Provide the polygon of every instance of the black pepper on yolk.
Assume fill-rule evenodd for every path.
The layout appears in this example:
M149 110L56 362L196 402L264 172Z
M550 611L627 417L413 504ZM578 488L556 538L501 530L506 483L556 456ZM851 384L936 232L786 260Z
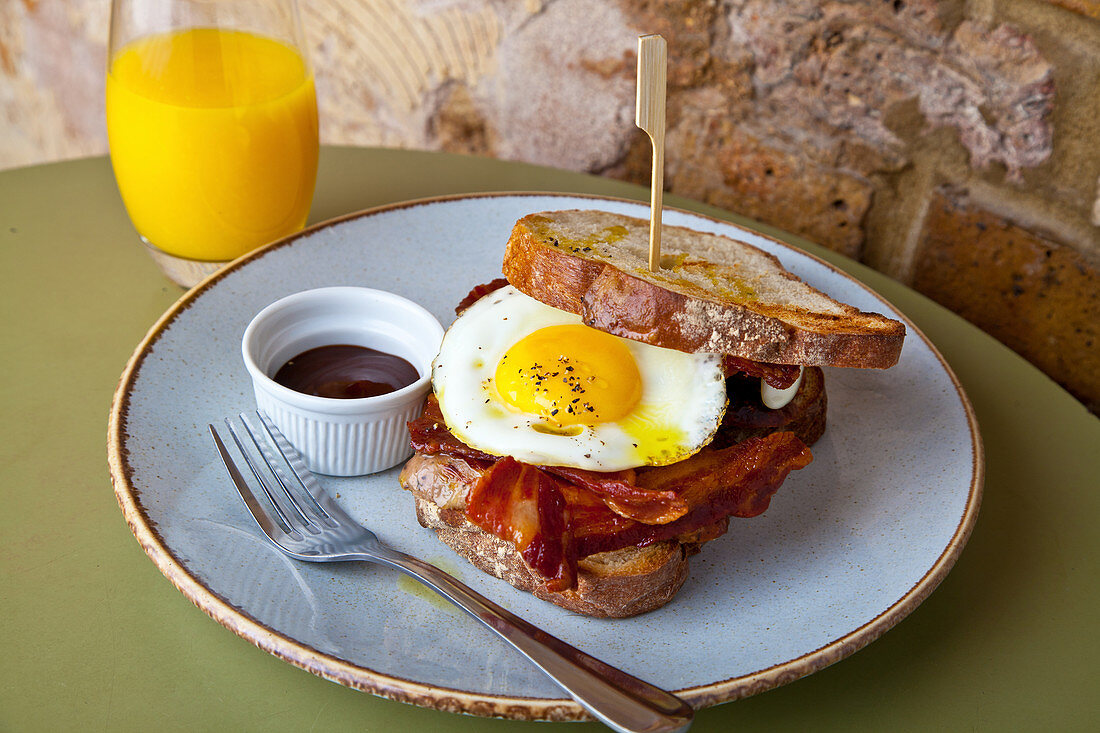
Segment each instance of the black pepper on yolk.
M497 364L494 381L503 402L521 412L537 416L554 425L565 426L614 422L629 415L640 400L642 393L642 378L634 357L620 339L583 324L546 326L529 334L510 347Z

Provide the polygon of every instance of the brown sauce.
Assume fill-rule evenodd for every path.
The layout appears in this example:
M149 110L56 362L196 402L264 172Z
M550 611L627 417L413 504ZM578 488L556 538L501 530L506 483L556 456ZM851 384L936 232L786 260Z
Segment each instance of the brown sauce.
M330 345L307 350L286 362L275 374L274 381L300 393L328 398L353 399L378 396L399 390L417 381L420 375L408 361L398 356L366 347L350 345Z

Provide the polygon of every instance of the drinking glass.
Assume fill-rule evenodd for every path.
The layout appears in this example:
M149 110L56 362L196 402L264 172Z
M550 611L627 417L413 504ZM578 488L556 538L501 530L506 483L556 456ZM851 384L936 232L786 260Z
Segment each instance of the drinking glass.
M318 153L318 122L315 89L295 0L113 0L106 86L106 117L111 159L118 187L131 220L153 258L170 279L188 288L219 267L261 245L303 228L314 191Z

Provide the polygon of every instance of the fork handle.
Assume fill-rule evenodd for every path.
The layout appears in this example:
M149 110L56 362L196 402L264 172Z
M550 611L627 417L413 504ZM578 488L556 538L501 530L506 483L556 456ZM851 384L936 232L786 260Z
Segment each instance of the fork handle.
M600 661L527 622L476 592L449 574L424 561L388 548L383 549L364 558L394 567L425 584L476 618L512 645L555 681L592 715L613 729L625 733L672 733L689 729L694 710L678 697Z

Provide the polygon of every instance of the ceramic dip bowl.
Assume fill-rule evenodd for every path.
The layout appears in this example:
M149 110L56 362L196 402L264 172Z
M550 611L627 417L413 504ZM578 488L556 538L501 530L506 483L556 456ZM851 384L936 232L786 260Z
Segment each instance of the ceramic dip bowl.
M282 298L260 311L247 326L242 342L242 357L253 382L257 407L264 411L297 449L313 472L337 476L363 475L388 469L412 455L405 423L419 415L430 387L431 363L437 353L444 332L441 324L425 308L403 297L375 289L339 286L307 290ZM273 378L285 363L314 348L339 345L366 347L404 359L415 368L419 379L399 389L377 396L342 398L309 395L278 383Z

